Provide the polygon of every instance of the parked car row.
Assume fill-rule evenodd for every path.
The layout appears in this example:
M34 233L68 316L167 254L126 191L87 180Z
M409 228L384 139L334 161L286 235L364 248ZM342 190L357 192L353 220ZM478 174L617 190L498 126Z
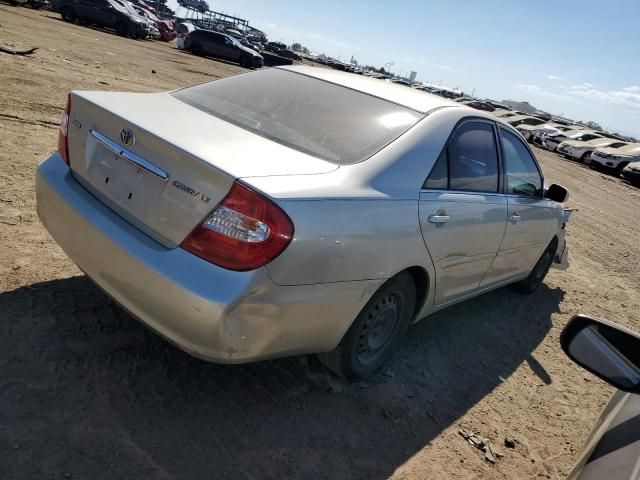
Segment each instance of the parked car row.
M571 159L575 160L592 167L604 169L618 176L622 176L634 185L640 185L640 143L630 142L616 135L589 129L579 124L563 124L541 115L527 114L503 108L495 109L492 113L516 128L528 142ZM459 101L477 109L480 101L466 98Z
M264 57L254 50L245 46L236 39L229 35L222 33L209 30L195 29L187 33L186 37L180 40L180 44L182 44L184 49L189 51L196 55L203 56L208 56L237 62L242 66L246 68L261 68L264 64Z
M116 31L119 35L137 39L143 39L152 38L165 41L170 41L176 37L174 22L170 20L161 20L147 4L140 0L129 1L125 0L57 0L54 7L61 15L62 19L68 22L98 26Z

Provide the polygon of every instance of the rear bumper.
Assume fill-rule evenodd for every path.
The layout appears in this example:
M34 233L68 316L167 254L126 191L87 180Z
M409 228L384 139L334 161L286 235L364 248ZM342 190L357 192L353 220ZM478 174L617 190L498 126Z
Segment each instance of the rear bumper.
M219 363L241 363L274 357L328 351L335 347L363 306L382 280L299 286L278 286L270 280L264 268L249 272L233 272L211 264L179 248L167 249L136 229L96 199L75 180L67 166L58 155L54 154L38 166L36 181L37 209L41 222L69 257L100 287L133 315L162 336L194 356Z

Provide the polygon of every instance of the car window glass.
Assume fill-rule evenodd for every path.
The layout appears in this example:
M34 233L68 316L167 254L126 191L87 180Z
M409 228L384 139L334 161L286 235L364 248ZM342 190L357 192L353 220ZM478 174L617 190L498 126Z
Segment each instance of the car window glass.
M542 187L542 180L535 162L526 146L513 134L505 130L501 130L503 161L505 173L506 193L510 194L535 196L540 194Z
M447 149L445 148L438 158L427 180L424 185L424 188L429 189L448 189L448 160Z
M124 6L117 2L110 2L110 5L112 5L114 9L121 13L128 13Z
M198 85L172 93L173 97L203 111L258 135L281 144L340 165L352 164L365 160L399 137L423 118L423 114L397 104L370 95L301 74L273 68L226 78Z
M498 186L498 167L497 152L493 128L490 124L475 122L466 122L455 133L448 147L450 183L450 189L454 190L488 192L497 192Z

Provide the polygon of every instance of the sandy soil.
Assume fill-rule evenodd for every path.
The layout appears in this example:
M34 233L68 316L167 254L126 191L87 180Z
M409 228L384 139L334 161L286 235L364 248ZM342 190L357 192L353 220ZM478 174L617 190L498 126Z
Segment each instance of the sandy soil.
M615 178L542 151L537 151L548 179L572 189L571 206L578 207L568 231L573 265L565 272L551 271L546 286L530 297L503 289L441 312L415 326L387 369L365 384L356 385L328 384L326 374L300 357L243 366L220 366L201 362L172 347L125 314L80 273L41 227L35 213L34 174L37 163L55 148L58 120L69 89L166 90L242 71L237 66L182 54L171 44L127 40L103 31L63 23L56 14L0 5L0 43L40 47L32 58L0 54L0 479L66 478L233 479L452 478L461 479L564 478L612 389L572 364L561 352L557 340L564 323L576 312L589 312L640 330L640 275L638 265L638 238L640 234L640 191ZM460 425L489 438L505 456L493 465L458 435ZM515 450L503 446L506 435L518 440Z

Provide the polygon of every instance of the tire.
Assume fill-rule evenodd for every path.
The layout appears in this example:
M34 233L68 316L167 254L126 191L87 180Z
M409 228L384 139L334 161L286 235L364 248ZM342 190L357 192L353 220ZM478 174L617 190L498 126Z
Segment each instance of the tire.
M249 57L245 56L243 56L242 58L241 56L239 63L241 67L249 69L252 67L252 63Z
M120 22L118 23L117 23L115 27L117 34L121 36L126 37L128 32L128 27L126 23Z
M332 372L351 381L356 381L371 375L387 360L403 337L413 318L416 304L416 286L410 274L406 272L401 272L380 287L356 318L334 351L317 355L318 359Z
M531 294L536 291L543 282L553 262L558 243L557 237L552 240L552 241L542 254L540 258L528 276L524 279L513 284L513 288L520 293Z
M587 152L583 154L580 160L582 163L588 166L590 166L594 163L593 162L591 158L591 153L593 152Z
M618 176L620 175L629 162L621 162L615 169L615 170Z
M64 8L61 12L61 16L63 20L70 23L74 23L76 19L76 16L74 11L70 8Z
M198 43L193 43L191 47L191 51L194 55L199 56L203 56L204 54L203 50L200 44Z

